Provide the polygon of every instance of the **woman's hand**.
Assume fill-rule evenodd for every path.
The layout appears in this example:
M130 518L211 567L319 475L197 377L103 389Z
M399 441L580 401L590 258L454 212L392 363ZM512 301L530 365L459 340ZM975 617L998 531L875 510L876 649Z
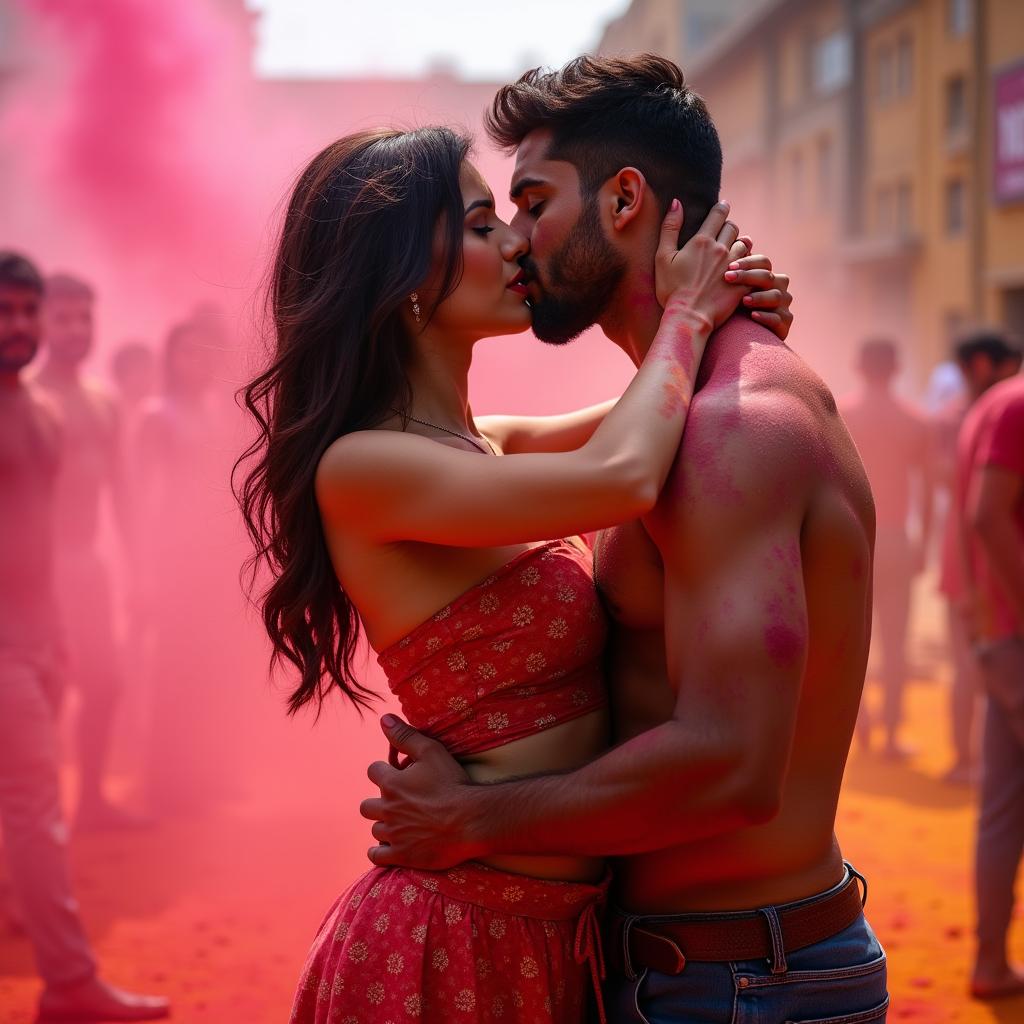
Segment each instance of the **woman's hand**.
M666 309L670 303L683 304L710 323L713 328L721 325L736 310L748 287L726 281L724 276L730 263L747 256L749 250L745 241L740 241L738 227L728 220L729 204L724 202L716 203L694 236L680 249L676 248L679 230L682 226L683 214L678 200L673 200L662 226L662 242L655 257L655 287L658 301Z
M789 291L790 278L787 274L773 273L771 260L765 255L748 255L732 262L723 276L727 282L747 287L750 291L741 301L755 321L775 333L781 340L785 341L793 323L793 315L791 311L792 297ZM750 249L750 240L741 236L740 241L747 243Z

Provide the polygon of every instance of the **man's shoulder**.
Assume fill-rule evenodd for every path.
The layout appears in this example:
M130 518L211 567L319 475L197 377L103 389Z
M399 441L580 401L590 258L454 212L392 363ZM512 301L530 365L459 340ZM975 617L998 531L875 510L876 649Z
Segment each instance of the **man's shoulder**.
M1005 416L1019 416L1024 409L1024 376L1016 376L993 386L979 401L979 405L984 402L984 408L991 415L997 418Z
M979 440L995 427L1000 421L1016 419L1024 413L1024 376L1003 381L988 389L969 409L962 424L959 440L959 449L964 453L972 451L976 446Z
M735 363L717 366L701 389L695 394L687 429L716 429L726 420L733 430L763 434L767 425L786 425L793 430L813 430L825 420L834 420L838 415L837 402L831 391L816 373L795 353L783 344L761 344Z
M26 397L35 413L46 422L57 428L63 427L64 417L59 395L36 378L32 378L25 383L24 388Z

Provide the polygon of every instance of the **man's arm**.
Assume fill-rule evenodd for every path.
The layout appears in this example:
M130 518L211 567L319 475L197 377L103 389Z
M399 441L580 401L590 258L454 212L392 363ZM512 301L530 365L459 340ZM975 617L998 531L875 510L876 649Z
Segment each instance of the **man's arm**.
M1024 495L1024 399L1018 397L1003 407L978 449L968 495L967 526L976 534L993 572L1012 605L1018 625L1024 628L1024 548L1017 517Z
M415 761L401 770L377 762L368 773L383 795L362 805L362 814L377 821L372 832L382 844L369 851L375 863L439 867L497 853L605 855L654 850L726 832L770 819L776 814L789 757L807 649L807 621L799 542L805 486L789 468L795 454L784 429L767 439L732 438L727 457L732 489L722 501L680 501L668 495L651 529L666 558L666 631L670 677L678 696L671 720L630 740L574 772L475 787L441 746L399 723L384 732Z
M1024 476L1017 472L997 465L986 465L978 472L973 490L970 513L970 525L985 553L991 570L1013 607L1017 621L1024 627L1024 544L1017 518L1018 511L1024 498Z
M934 516L937 470L930 426L922 417L920 424L920 443L918 459L920 514L920 533L918 538L919 552L917 571L923 571L927 558L934 526Z

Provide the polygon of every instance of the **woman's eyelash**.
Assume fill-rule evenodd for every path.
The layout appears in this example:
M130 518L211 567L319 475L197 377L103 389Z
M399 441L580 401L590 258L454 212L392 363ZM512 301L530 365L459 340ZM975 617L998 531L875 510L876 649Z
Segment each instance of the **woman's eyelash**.
M528 208L528 213L532 216L537 216L537 215L544 205L543 201L536 203L533 207Z
M479 227L472 228L473 231L483 236L485 236L494 230L494 228L489 226Z

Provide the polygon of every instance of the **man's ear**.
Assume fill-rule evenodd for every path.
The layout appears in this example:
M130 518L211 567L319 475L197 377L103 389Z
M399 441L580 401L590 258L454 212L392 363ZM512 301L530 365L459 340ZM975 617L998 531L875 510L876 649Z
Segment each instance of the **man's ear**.
M613 176L607 180L602 188L603 205L609 214L610 225L614 231L620 231L630 228L647 205L653 201L653 195L643 173L635 167L629 166L621 169Z

